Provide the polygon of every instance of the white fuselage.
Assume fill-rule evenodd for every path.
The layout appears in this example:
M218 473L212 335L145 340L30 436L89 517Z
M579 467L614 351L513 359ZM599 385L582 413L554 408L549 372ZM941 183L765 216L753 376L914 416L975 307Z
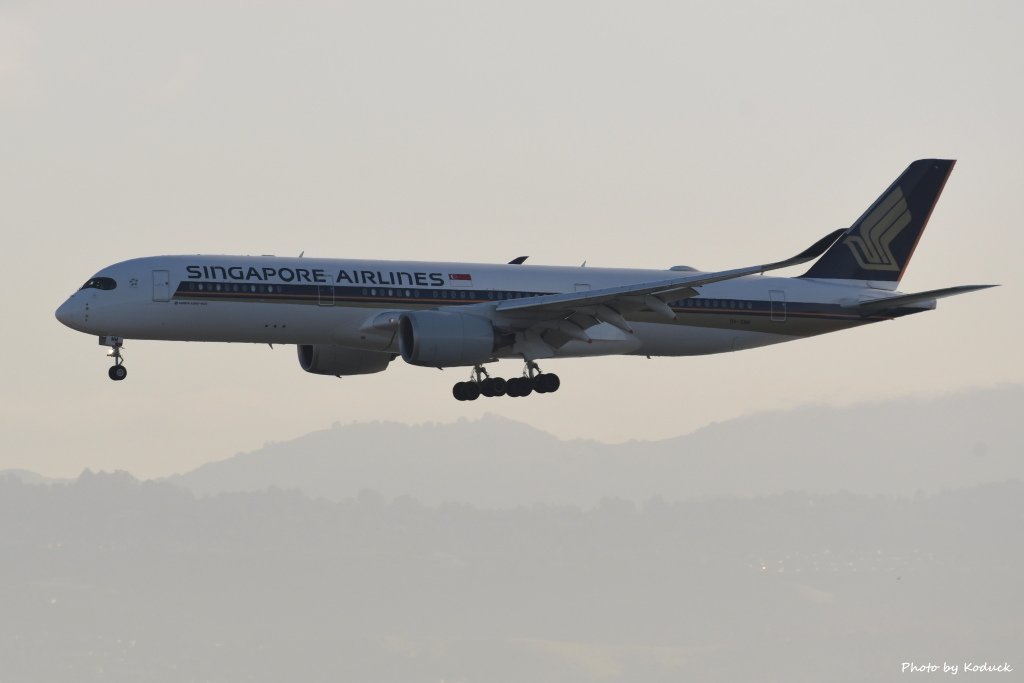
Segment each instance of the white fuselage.
M73 294L57 311L57 318L73 329L96 335L134 339L295 344L327 344L398 353L394 326L387 325L388 315L413 310L481 306L540 294L577 292L659 280L681 273L655 270L422 262L202 255L146 257L122 262L103 269L95 276L114 288L86 287ZM896 293L852 283L752 275L700 287L697 296L667 302L676 314L674 321L647 311L627 315L632 332L604 323L588 329L589 342L572 340L551 355L561 357L625 354L672 356L716 353L762 346L894 317L861 315L851 308L862 301L892 296ZM513 345L497 356L523 357ZM929 305L905 311L928 310Z

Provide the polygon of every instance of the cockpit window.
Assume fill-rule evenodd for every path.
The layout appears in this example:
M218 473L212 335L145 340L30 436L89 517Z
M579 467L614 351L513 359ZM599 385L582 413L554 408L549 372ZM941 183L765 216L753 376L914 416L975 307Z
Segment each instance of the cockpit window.
M116 288L117 284L114 279L106 277L95 277L86 282L81 288L82 289L94 288L102 290L112 290Z

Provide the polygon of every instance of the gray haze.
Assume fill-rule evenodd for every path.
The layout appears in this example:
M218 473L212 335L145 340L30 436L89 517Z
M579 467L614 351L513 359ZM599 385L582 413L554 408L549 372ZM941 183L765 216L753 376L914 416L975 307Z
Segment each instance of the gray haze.
M128 470L143 478L184 472L215 458L322 429L336 421L449 422L494 411L557 436L605 441L670 438L734 416L824 401L834 404L1024 381L1015 300L1022 288L1020 206L1023 98L1019 87L1024 4L1004 2L581 2L136 3L116 0L76 3L14 1L0 5L0 221L5 255L3 309L8 348L0 363L6 388L0 400L0 466L71 478L85 467ZM128 382L112 384L96 341L62 327L52 318L55 306L103 265L138 255L206 252L502 262L525 253L537 264L727 268L788 256L836 227L849 225L910 160L930 155L960 159L902 285L907 292L964 283L1003 283L998 289L941 302L935 313L783 346L709 358L581 360L547 364L564 378L557 400L456 403L446 393L464 374L396 365L380 376L337 380L301 374L291 347L127 342Z
M904 662L1011 665L1015 671L990 680L1020 680L1024 659L1024 598L1019 575L1024 562L1021 409L1024 387L1008 387L935 399L779 412L714 425L686 438L613 447L590 442L564 442L503 418L420 427L381 423L334 428L162 481L138 481L127 473L83 473L74 481L48 483L25 471L0 473L0 681L582 681L897 681ZM955 426L938 422L956 411Z
M1021 503L1024 487L1015 481L912 500L845 495L813 496L798 494L741 500L726 498L687 503L650 502L641 506L610 499L594 510L545 506L498 512L463 506L428 507L408 498L388 503L370 494L340 503L317 502L281 491L197 499L167 484L140 484L126 475L85 475L71 486L41 487L0 480L0 526L4 551L16 560L0 564L0 679L15 681L367 680L378 681L736 681L899 681L901 662L1020 661L1023 600L1019 588Z

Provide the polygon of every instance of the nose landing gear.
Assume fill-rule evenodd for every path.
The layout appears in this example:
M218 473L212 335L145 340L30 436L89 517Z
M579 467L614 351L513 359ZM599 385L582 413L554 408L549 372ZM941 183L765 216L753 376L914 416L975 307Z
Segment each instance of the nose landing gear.
M534 393L554 393L560 386L560 378L555 373L542 373L538 365L532 361L527 361L523 376L506 380L499 377L490 377L486 370L480 365L475 366L470 381L456 383L452 390L453 396L460 401L473 401L481 396L488 397L506 396L513 397L524 397Z
M124 340L119 337L102 336L98 338L100 345L108 346L112 349L106 355L114 360L114 365L109 368L108 372L108 376L111 380L118 381L124 380L127 375L127 370L123 364L123 357L121 351Z

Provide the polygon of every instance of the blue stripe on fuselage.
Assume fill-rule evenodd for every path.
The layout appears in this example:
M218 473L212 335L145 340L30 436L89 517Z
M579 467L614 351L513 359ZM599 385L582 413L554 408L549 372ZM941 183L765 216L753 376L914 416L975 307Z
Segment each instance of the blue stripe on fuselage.
M439 289L343 286L327 284L261 284L189 280L181 282L172 298L176 300L192 300L339 305L352 304L464 305L533 297L550 293L503 290ZM928 310L921 308L904 307L865 317L848 307L829 303L788 301L784 303L774 301L774 315L789 318L821 318L855 320L883 320ZM694 297L667 302L677 314L772 316L773 301L745 299L725 299L718 297Z

